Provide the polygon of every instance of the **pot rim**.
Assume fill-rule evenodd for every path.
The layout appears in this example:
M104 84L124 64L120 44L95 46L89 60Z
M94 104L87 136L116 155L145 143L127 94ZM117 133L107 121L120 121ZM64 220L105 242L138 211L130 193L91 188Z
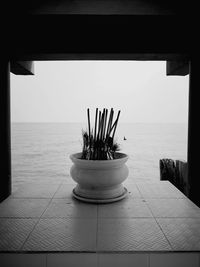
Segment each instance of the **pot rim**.
M127 154L119 152L116 152L117 155L121 157L116 159L110 160L90 160L82 159L80 158L82 153L80 151L79 153L75 153L70 155L70 158L74 164L84 167L92 166L90 167L96 167L105 166L103 167L110 166L115 166L117 167L122 165L127 161L129 157Z

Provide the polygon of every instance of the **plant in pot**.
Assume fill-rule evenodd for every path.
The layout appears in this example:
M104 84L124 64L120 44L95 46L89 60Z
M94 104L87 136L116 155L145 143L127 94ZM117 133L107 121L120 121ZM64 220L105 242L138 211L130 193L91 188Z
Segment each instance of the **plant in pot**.
M86 202L101 203L107 203L117 201L123 199L127 194L127 190L122 183L128 176L128 168L125 163L128 159L128 155L117 151L119 151L119 146L114 139L120 115L120 111L119 110L115 121L114 118L114 111L111 107L110 113L104 108L102 112L96 108L96 111L94 123L94 128L91 127L90 116L90 110L87 109L88 131L82 131L83 143L82 152L70 155L70 159L72 160L73 164L70 170L71 177L77 184L73 191L73 196L78 199Z

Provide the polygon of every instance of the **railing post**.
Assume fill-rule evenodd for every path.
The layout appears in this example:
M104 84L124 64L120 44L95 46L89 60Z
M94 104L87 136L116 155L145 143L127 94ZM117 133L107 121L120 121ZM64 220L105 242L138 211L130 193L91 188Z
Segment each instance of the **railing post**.
M187 158L188 164L188 170L189 192L189 197L194 203L200 207L200 196L199 181L200 177L199 156L199 120L199 113L197 113L197 109L199 106L199 99L198 94L199 88L197 85L199 82L199 74L196 67L194 60L192 59L189 64L189 105L188 128L188 160Z
M1 59L0 62L0 160L0 201L2 201L6 198L11 194L11 142L10 137L11 139L10 130L11 127L10 122L10 65L9 61L5 59Z

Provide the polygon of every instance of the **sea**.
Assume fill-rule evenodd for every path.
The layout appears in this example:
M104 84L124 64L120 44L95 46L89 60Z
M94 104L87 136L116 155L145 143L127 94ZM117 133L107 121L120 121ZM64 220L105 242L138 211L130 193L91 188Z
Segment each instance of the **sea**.
M70 169L72 163L69 157L72 153L82 152L82 130L86 130L86 123L11 123L11 129L12 184L14 191L23 184L29 182L59 183L63 181L73 182L70 176ZM157 181L160 179L159 160L164 158L177 159L187 161L187 124L181 123L119 123L115 136L121 152L128 154L129 158L127 164L129 171L129 175L128 179L134 181Z

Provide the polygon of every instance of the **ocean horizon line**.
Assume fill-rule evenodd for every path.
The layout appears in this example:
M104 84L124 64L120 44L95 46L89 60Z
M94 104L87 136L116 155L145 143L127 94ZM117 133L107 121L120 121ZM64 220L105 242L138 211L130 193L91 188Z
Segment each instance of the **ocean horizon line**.
M11 124L84 124L86 123L87 125L87 121L81 122L65 122L47 121L39 122L41 121L22 121L24 122L20 121L21 122L17 121L11 121ZM119 124L188 124L188 122L119 122Z

